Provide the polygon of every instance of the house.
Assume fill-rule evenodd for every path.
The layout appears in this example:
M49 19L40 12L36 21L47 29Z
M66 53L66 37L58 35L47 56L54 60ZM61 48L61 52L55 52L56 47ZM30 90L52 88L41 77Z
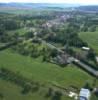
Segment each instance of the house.
M83 50L88 51L91 49L88 47L82 47Z
M98 57L96 57L96 61L98 64Z
M90 100L90 98L91 94L89 89L85 89L83 87L80 91L79 98L79 100Z
M65 65L69 63L68 60L69 56L66 54L61 54L57 55L57 57L55 59L55 60L58 64Z

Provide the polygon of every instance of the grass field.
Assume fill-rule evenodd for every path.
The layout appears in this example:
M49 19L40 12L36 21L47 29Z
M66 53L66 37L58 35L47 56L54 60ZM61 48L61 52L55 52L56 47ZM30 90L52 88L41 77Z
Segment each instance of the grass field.
M26 9L14 7L1 7L0 10L0 12L14 14L19 14L23 15L28 14L35 14L39 12L41 10L39 9L40 10L32 9Z
M84 39L82 40L86 42L87 42L89 46L93 48L98 55L98 31L95 32L83 32L79 33L80 38Z
M64 87L68 89L72 87L70 86L73 86L79 89L79 90L84 86L86 82L88 82L92 84L95 78L90 75L86 72L76 66L72 64L68 65L63 68L57 65L51 63L45 62L42 61L42 57L41 56L35 59L36 58L32 58L29 56L24 56L17 53L10 49L6 49L8 50L0 51L0 68L6 68L28 79L32 80L41 84L40 89L39 91L32 93L31 90L28 94L24 95L21 93L22 87L19 86L9 81L3 80L0 77L0 100L51 100L51 98L47 98L47 99L44 97L46 93L48 88L51 86L53 87L52 83L53 84L55 84L59 86ZM20 9L14 8L0 8L0 12L11 13L17 15L15 14L22 15L34 15L47 14L51 13L52 9L46 9L48 10L42 9L26 9L18 8ZM84 41L88 43L90 47L94 48L94 49L98 55L98 33L96 32L81 32L79 35ZM19 29L11 31L7 31L8 34L19 33L19 35L23 35L29 31L29 28L23 28ZM65 96L64 96L63 95L61 100L74 100L70 98ZM44 46L45 45L38 46L40 45L34 45L40 51ZM29 47L33 45L30 42L31 41L26 42L26 46ZM91 100L98 100L98 97L92 96ZM56 46L61 47L61 45L57 44L56 45ZM98 79L96 83L97 84L96 87L98 87ZM45 87L46 88L41 87L43 84ZM0 46L4 45L5 44L0 44ZM2 94L4 97L4 98L1 96ZM78 52L80 52L79 50L78 50L77 48ZM21 50L23 50L22 48Z
M26 95L21 94L20 90L21 92L21 88L15 85L5 81L0 80L0 94L1 94L5 97L1 98L0 96L0 100L46 100L45 96L44 98L45 94L44 92L46 91L44 90L42 90L37 92L29 93ZM62 96L62 100L73 100L71 98L64 96ZM51 100L51 98L47 98L47 100Z
M74 84L78 87L82 87L84 85L85 81L90 80L94 79L93 78L85 72L81 70L73 65L70 65L64 68L62 68L54 64L52 64L44 62L41 61L41 58L35 59L31 59L33 58L23 56L13 53L12 53L9 51L4 51L0 52L0 67L6 67L14 71L19 72L26 77L32 79L39 81L43 83L43 82L47 83L48 82L57 82L57 83L67 87ZM74 80L71 80L72 76Z
M36 100L45 100L43 96L38 94L39 93L30 93L26 95L22 95L21 92L20 94L21 88L13 84L13 85L8 82L2 81L0 79L0 90L1 92L0 93L3 93L4 97L4 99L0 99L1 100L33 100L31 99Z
M70 87L70 85L73 85L79 88L79 89L84 86L85 82L89 81L92 82L94 78L93 77L89 75L85 72L73 65L66 66L65 68L62 68L54 64L46 63L47 62L42 62L41 57L36 59L35 59L28 57L20 55L16 53L12 53L10 50L6 50L4 51L0 51L0 67L3 67L7 68L11 70L19 73L25 77L30 79L33 80L41 82L39 83L50 85L48 84L54 83L58 84L64 87ZM20 91L20 87L14 86L16 85L11 85L10 83L0 80L0 91L3 92L4 96L5 94L6 100L13 100L12 98L16 98L14 100L32 100L33 97L34 99L35 100L46 100L41 95L37 93L31 94L29 94L25 96L21 95L19 91ZM64 96L62 100L72 100L69 98L65 97Z
M36 8L25 8L19 7L21 8L17 7L0 7L0 13L6 13L11 14L24 15L37 15L41 13L45 14L49 13L48 14L52 12L53 11L61 11L61 9L53 9L55 8L51 9L47 9L49 8L43 9L45 8L38 8L40 7Z
M29 31L28 29L24 28L20 28L20 29L8 31L6 33L11 35L15 33L18 33L19 35L23 35Z

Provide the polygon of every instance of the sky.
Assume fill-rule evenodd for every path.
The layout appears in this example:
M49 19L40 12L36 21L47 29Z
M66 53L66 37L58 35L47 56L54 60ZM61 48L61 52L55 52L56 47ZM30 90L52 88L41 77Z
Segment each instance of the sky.
M76 4L80 4L93 5L98 5L98 0L0 0L0 2L8 2L6 3L11 2L25 2L38 3L67 3Z

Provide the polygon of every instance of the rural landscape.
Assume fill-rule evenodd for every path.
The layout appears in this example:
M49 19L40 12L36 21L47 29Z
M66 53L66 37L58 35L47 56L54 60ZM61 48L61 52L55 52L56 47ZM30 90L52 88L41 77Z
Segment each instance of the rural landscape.
M0 3L0 100L98 100L98 6L89 6L66 4L59 4L37 3ZM86 93L82 91L87 91Z

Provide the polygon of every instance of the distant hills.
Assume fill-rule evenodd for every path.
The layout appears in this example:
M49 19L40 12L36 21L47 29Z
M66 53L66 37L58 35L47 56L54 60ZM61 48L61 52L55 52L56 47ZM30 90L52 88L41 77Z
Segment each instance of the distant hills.
M98 5L91 5L87 6L81 6L77 8L78 10L85 11L94 11L98 12Z
M75 8L76 10L85 11L94 11L98 12L98 5L93 5L85 6L78 4L62 4L64 3L59 4L51 3L53 4L49 3L0 3L0 7L4 7L2 8L6 7L5 8L10 7L14 8L13 7L18 8L22 8L25 9L23 8L27 9L38 8Z
M77 4L56 4L52 3L54 4L46 3L0 3L0 7L19 7L32 8L39 8L52 7L58 7L62 8L71 7L79 7L81 5Z

